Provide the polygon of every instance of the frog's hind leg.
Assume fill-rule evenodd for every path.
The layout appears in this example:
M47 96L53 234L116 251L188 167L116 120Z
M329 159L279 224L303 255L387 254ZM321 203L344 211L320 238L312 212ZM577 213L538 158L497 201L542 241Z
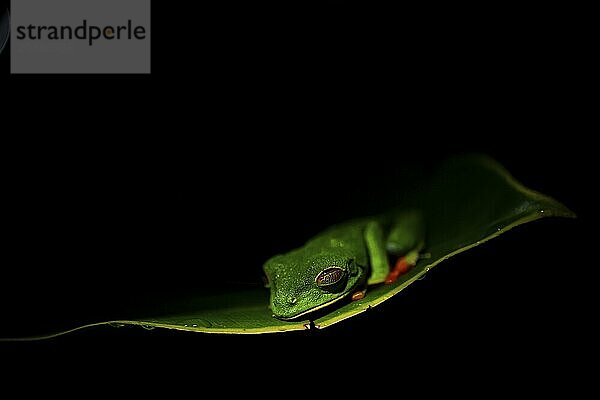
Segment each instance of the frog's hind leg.
M386 246L388 253L397 256L406 255L424 242L425 230L424 220L421 212L417 210L409 210L398 213L394 216L394 220L390 228L386 241Z
M424 224L422 214L416 210L410 210L401 213L396 216L396 220L392 226L389 233L386 244L387 251L391 254L399 257L394 267L387 276L385 280L385 284L390 284L396 281L400 275L404 274L413 266L414 266L419 258L419 254L424 246Z
M394 283L398 278L399 276L404 274L410 270L416 263L419 258L419 254L420 248L409 252L407 255L399 257L394 267L390 272L386 278L385 283L388 284Z

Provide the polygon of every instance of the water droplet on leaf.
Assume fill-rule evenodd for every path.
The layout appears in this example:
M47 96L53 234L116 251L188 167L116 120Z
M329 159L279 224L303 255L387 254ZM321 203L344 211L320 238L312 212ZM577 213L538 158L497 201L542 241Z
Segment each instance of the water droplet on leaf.
M425 279L427 273L429 272L430 268L431 267L426 267L423 274L418 278L417 279L417 280L421 280Z

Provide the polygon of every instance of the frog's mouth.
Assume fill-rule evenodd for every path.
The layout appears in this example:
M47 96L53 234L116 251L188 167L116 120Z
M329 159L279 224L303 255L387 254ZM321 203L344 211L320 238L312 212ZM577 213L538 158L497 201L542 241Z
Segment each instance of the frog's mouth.
M352 296L358 289L366 286L367 277L368 273L363 273L361 277L354 282L349 288L345 289L346 293L341 295L315 307L302 311L291 314L283 313L277 313L275 309L273 309L273 317L284 321L296 321L300 319L304 319L307 315L311 315L310 319L313 320L325 315L332 311L330 306L340 302L351 302Z
M292 315L278 315L274 313L272 317L285 321L295 321L307 316L307 315L311 315L311 321L327 314L332 311L331 306L339 302L350 303L352 300L352 295L365 284L366 275L364 279L359 279L346 294L340 296L315 307L309 309Z
M294 321L306 316L306 315L315 313L323 310L327 308L333 304L338 302L341 300L347 300L351 298L352 291L351 291L345 295L338 297L311 309L295 314L291 316L285 316L274 314L273 315L275 318L286 321Z

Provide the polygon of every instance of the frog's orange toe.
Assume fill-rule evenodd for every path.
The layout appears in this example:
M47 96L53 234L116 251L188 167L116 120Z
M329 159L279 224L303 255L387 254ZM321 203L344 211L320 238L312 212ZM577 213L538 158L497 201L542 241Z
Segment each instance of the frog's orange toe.
M364 298L366 293L366 290L361 290L363 291L358 291L354 293L353 293L352 297L352 301L356 301Z
M400 257L397 261L392 271L388 275L385 281L386 284L390 284L396 281L400 275L405 274L413 266L407 261L406 257Z

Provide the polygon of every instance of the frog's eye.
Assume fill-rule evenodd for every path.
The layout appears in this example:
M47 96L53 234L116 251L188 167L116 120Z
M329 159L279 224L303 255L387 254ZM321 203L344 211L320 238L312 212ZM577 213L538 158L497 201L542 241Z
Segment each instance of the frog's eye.
M342 281L346 278L346 271L339 267L331 267L322 271L316 276L315 281L318 287L327 290L331 290L337 288Z

